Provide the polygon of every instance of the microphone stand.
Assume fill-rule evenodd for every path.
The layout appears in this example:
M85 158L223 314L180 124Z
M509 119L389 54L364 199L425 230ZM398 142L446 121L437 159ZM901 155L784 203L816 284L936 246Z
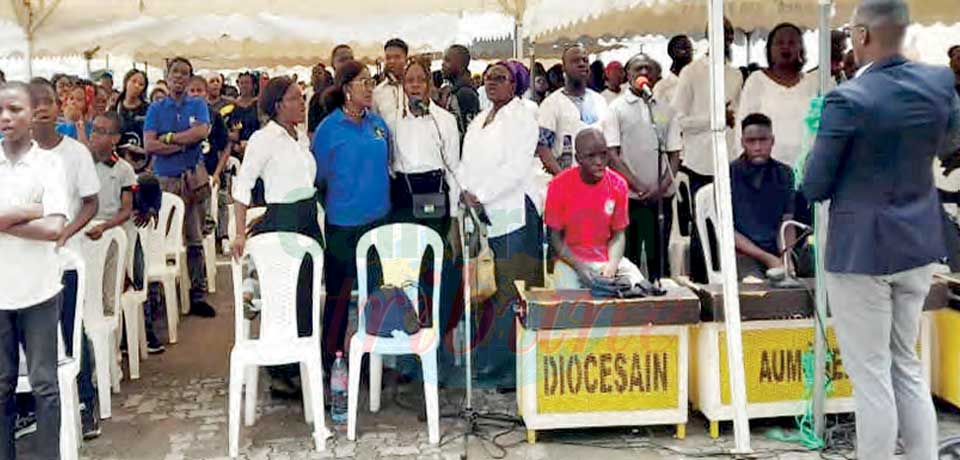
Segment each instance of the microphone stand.
M645 102L648 109L649 118L657 139L657 218L656 249L658 269L656 276L651 276L651 283L655 288L652 294L655 296L665 296L667 290L663 289L661 281L665 270L666 244L666 235L664 235L665 225L665 219L663 198L664 192L661 186L663 177L663 164L666 153L664 147L664 140L658 128L654 111L656 102L652 95L645 95L640 98Z

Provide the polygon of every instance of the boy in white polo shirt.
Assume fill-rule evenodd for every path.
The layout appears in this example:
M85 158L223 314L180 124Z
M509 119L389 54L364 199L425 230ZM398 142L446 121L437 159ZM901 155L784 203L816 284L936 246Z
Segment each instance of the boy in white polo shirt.
M31 384L36 400L38 449L41 458L59 459L60 403L57 372L58 352L57 328L62 286L60 270L61 265L56 252L56 243L69 217L69 205L64 186L65 176L60 159L40 148L31 138L31 124L34 105L28 85L13 81L0 88L0 131L4 136L0 158L0 255L0 332L0 458L15 458L14 428L15 416L14 398L19 369L19 345L23 344Z

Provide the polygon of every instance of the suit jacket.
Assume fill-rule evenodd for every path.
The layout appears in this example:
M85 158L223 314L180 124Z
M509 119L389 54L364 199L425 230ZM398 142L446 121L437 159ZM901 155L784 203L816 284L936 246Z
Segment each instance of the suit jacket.
M902 57L894 57L875 63L861 75L841 85L827 95L816 142L807 160L802 190L810 201L831 200L826 267L829 272L871 275L893 274L933 263L946 256L939 202L932 175L932 162L935 155L946 157L960 149L960 102L954 89L954 77L950 69L913 63Z

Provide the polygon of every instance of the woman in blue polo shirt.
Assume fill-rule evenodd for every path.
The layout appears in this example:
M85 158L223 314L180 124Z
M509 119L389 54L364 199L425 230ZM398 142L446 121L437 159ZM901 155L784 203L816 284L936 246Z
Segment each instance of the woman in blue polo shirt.
M342 350L347 326L347 310L357 274L355 254L358 241L363 234L381 224L391 210L389 190L389 133L384 120L370 110L375 82L364 65L355 61L348 61L338 68L334 85L326 90L323 100L329 114L315 131L312 147L317 166L317 186L323 193L326 216L325 283L327 291L323 322L324 331L323 350L325 363L332 363L336 350Z
M324 331L323 350L325 363L332 363L335 351L343 349L347 322L347 310L356 280L356 267L355 254L358 241L363 234L381 224L391 210L389 191L389 134L384 120L370 110L375 82L364 65L350 60L339 67L333 86L325 91L323 100L329 114L315 131L312 147L317 165L317 187L323 192L326 216L325 229L327 244L325 250L325 273L326 299L323 322Z

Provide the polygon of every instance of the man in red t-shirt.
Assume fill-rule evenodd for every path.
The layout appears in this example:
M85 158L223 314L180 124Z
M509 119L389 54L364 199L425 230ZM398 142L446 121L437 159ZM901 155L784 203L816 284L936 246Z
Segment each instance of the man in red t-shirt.
M596 277L624 278L632 284L642 281L643 276L638 268L623 256L625 245L625 231L629 224L628 209L628 184L622 177L608 168L607 144L602 132L595 128L588 128L578 134L575 141L576 159L579 166L564 171L556 176L549 185L545 209L545 223L552 229L551 242L559 257L554 273L554 284L557 289L589 288Z

